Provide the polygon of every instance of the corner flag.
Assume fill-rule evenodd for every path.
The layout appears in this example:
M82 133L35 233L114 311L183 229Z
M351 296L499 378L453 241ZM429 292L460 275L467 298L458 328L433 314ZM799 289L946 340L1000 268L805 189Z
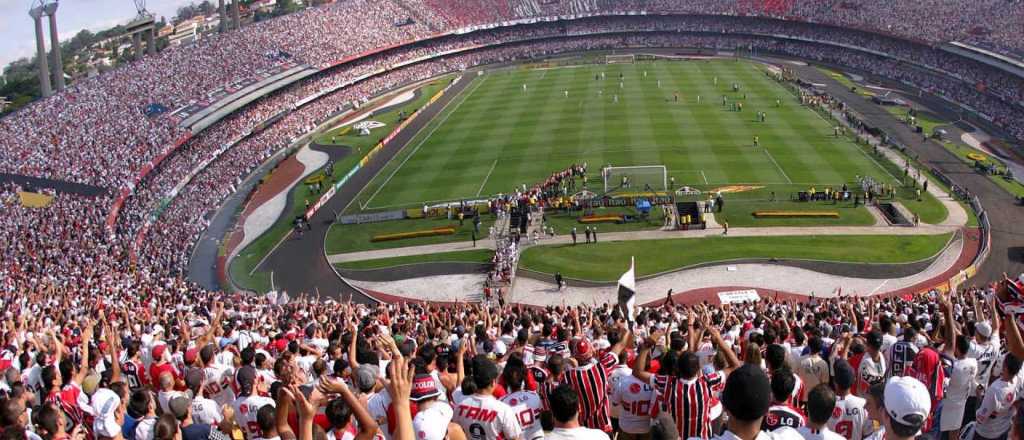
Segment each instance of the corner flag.
M625 312L629 322L635 321L635 310L634 312L636 290L635 271L635 264L634 259L632 256L629 270L624 273L618 280L618 304Z

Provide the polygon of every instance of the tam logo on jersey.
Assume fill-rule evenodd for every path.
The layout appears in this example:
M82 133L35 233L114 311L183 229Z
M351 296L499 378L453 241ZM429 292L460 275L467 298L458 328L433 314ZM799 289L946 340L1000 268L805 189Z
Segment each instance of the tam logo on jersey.
M497 416L497 412L494 410L467 405L459 405L457 409L459 417L484 422L493 422Z

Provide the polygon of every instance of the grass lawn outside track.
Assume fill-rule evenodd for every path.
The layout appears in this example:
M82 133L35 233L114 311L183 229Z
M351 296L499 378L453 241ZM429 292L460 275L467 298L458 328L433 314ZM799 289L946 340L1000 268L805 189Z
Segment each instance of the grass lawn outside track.
M449 220L445 218L434 218L430 219L411 219L347 225L335 224L328 233L325 245L327 255L334 254L404 247L427 245L454 242L466 242L471 241L474 227L471 220L467 218L460 227L458 220ZM411 232L441 228L450 226L456 229L455 234L412 238L397 240L375 242L371 241L372 237L378 235ZM477 236L479 241L485 240L493 220L490 215L483 215L481 219L480 232Z
M637 276L647 276L707 262L755 258L800 259L855 263L909 263L929 258L940 252L950 240L952 234L907 236L786 236L764 237L715 237L609 242L585 245L555 245L531 247L524 251L520 260L520 268L551 274L557 272L568 278L600 282L613 282L628 268L629 256L635 256Z
M291 229L291 221L305 212L305 200L316 201L329 186L325 184L322 192L316 192L309 186L301 183L292 188L288 196L292 202L290 212L284 212L273 226L239 252L235 258L230 261L229 270L232 281L241 288L264 292L271 289L270 273L265 271L256 271L252 270ZM398 118L398 112L405 111L407 114L424 105L431 96L446 85L451 78L444 77L424 85L417 97L372 118L389 124L375 131L378 136L362 136L352 135L337 137L336 142L331 144L329 134L321 136L315 141L336 148L357 149L333 164L333 176L343 176L359 162L368 150L368 146L379 141L378 137L385 136ZM329 132L337 132L337 128Z
M489 263L494 255L494 252L488 249L447 252L431 254L396 257L379 259L355 261L335 264L336 268L343 269L364 270L386 268L411 264L441 262L476 263Z

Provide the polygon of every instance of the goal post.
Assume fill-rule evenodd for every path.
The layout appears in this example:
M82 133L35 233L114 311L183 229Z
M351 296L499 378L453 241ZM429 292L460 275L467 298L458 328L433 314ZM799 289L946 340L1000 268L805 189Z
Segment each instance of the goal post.
M634 54L618 54L616 55L606 55L606 64L631 64L635 63L636 58Z
M667 176L667 168L663 165L649 165L645 166L624 166L620 167L608 166L602 169L605 193L616 192L666 191L668 187Z

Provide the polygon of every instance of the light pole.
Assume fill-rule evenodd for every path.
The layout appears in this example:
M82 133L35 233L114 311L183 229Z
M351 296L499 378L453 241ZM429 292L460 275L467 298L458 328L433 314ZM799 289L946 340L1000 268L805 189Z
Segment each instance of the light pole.
M59 38L57 29L56 14L59 5L56 0L44 6L44 11L49 17L49 28L51 40L51 44L53 84L57 92L64 90L65 86L65 82Z
M29 12L34 21L36 39L38 74L40 83L41 94L45 98L53 95L51 87L48 63L42 24L42 17L45 13L44 9L44 5L41 0L37 0L33 5Z

